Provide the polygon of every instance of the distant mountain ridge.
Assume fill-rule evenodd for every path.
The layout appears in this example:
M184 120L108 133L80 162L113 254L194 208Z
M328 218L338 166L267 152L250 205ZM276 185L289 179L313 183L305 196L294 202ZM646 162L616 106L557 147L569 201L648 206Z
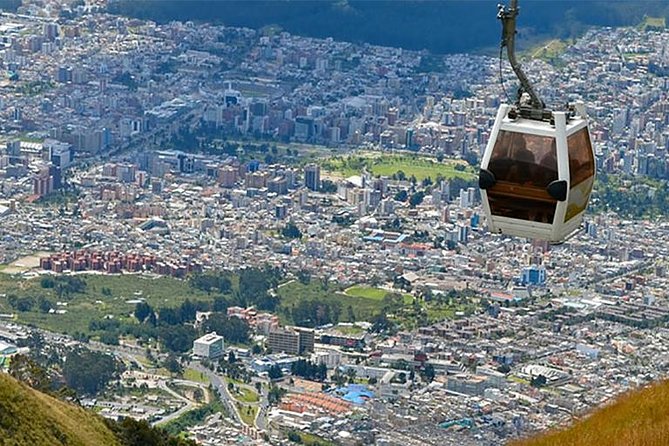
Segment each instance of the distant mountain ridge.
M388 0L328 0L316 1L294 0L160 0L111 0L108 9L112 13L162 22L174 20L187 21L203 21L258 29L267 26L276 25L293 34L320 38L331 37L341 41L361 42L417 50L426 49L434 53L474 52L482 48L495 47L500 39L500 26L496 19L496 0L431 1L427 0L392 1ZM576 37L589 26L623 26L639 24L647 16L669 17L669 3L658 0L611 1L597 0L590 1L576 0L521 0L519 24L522 42L528 44L542 39Z

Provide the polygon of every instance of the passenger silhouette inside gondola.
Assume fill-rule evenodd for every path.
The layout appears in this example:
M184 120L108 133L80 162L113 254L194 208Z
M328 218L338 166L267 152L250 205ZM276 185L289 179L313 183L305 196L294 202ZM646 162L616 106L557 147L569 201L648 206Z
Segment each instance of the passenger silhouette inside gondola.
M527 148L525 138L521 135L511 133L507 135L511 140L507 147L507 150L497 150L493 152L493 157L490 162L488 167L498 181L504 181L519 184L523 184L530 181L531 171L531 165L535 164L534 155Z
M555 140L553 140L549 150L541 159L539 163L540 174L536 185L540 187L547 187L552 182L558 180L557 161L557 153Z

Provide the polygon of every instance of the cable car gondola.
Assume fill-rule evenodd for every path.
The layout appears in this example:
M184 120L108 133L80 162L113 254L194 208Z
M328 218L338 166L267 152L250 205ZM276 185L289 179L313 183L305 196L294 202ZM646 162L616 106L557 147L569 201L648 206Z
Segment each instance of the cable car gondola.
M595 163L585 107L581 102L567 107L565 111L548 110L535 92L515 58L514 47L516 17L518 13L517 0L512 0L510 9L500 6L498 17L503 23L502 49L506 45L510 63L521 84L515 105L501 104L482 161L479 180L483 204L491 232L547 240L552 243L560 243L579 229L594 183Z

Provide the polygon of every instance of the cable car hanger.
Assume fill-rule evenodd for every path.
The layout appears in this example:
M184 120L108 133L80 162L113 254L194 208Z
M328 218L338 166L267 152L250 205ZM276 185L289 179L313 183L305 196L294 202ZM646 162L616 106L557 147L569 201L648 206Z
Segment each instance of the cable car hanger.
M524 118L549 122L554 125L552 111L547 109L544 102L537 93L522 69L521 65L516 58L515 49L516 19L519 13L518 0L511 0L511 5L508 7L502 4L497 4L498 12L497 17L502 23L502 35L500 47L500 80L504 89L501 68L501 61L502 51L506 46L508 60L514 72L520 83L515 104L515 108L509 111L509 118L514 119L519 115ZM576 111L573 105L567 104L567 120L575 115Z

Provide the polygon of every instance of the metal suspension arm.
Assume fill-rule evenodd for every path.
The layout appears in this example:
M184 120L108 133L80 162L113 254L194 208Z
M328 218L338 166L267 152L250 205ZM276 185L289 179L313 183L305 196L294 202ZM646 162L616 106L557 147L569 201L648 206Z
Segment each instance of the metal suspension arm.
M509 61L513 70L520 82L522 90L530 95L532 109L544 110L545 105L536 93L529 80L523 71L520 64L516 59L515 50L516 19L520 10L517 5L518 0L512 0L509 9L503 5L498 5L498 13L497 17L502 23L502 35L501 48L506 47ZM520 93L517 101L520 102Z

